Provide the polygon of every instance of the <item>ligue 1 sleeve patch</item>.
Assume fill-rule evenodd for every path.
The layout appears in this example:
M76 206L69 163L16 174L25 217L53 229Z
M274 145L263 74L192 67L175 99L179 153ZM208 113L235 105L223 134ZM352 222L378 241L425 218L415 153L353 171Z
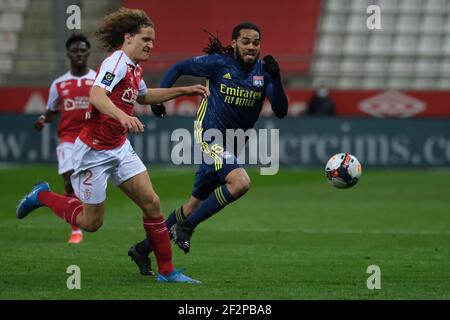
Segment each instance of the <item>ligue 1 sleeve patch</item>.
M106 72L101 82L101 83L107 85L105 86L109 86L111 85L113 80L115 76L115 75L109 72Z

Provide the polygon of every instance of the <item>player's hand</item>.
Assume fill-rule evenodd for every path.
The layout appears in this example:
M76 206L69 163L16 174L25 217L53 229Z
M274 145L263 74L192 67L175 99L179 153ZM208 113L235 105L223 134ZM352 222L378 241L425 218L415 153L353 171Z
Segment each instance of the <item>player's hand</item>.
M160 118L163 118L166 114L166 110L164 104L160 103L161 104L155 104L151 105L151 109L154 115Z
M129 132L133 134L135 134L142 133L144 130L144 126L140 121L138 118L126 115L124 117L119 120L122 126Z
M40 132L41 130L42 132L42 130L45 125L46 121L46 119L44 115L40 115L42 116L39 116L37 120L35 121L34 126L35 129Z
M198 85L188 86L190 87L185 87L185 95L191 96L195 96L197 95L205 97L203 98L207 98L210 96L210 92L208 88L202 85L196 84Z
M278 63L272 55L267 55L263 58L264 64L264 68L267 73L275 80L280 80L281 76L280 75L280 68Z

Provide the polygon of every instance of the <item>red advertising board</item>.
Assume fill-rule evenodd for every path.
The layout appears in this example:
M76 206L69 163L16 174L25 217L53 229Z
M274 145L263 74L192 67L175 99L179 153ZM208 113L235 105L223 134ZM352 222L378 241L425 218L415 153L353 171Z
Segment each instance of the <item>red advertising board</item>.
M397 91L389 90L385 91L377 90L331 90L330 97L336 104L336 114L340 116L361 117L372 117L385 118L389 117L402 118L416 117L437 118L450 118L450 91ZM48 94L48 89L39 87L0 87L0 113L26 113L37 114L45 111L45 105ZM307 109L308 102L313 95L313 90L288 90L289 106L289 116L294 117L303 116ZM168 115L195 115L199 101L198 97L183 97L165 103ZM137 106L136 114L152 114L148 107ZM266 116L271 116L270 105L267 100L261 115Z

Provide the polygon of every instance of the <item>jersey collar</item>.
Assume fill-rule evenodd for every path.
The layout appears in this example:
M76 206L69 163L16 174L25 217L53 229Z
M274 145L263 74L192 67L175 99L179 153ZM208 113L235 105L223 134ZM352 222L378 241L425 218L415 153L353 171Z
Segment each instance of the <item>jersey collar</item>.
M128 56L123 50L118 50L123 53L123 57L124 57L126 63L129 64L133 65L135 67L139 66L139 64L135 64Z

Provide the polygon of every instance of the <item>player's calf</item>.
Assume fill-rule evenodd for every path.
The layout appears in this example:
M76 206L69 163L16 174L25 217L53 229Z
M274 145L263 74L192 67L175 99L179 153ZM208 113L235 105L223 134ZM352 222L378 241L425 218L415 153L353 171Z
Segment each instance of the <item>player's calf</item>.
M244 169L240 168L230 172L225 179L226 186L233 198L236 199L241 197L249 190L251 186L251 182L250 178Z

